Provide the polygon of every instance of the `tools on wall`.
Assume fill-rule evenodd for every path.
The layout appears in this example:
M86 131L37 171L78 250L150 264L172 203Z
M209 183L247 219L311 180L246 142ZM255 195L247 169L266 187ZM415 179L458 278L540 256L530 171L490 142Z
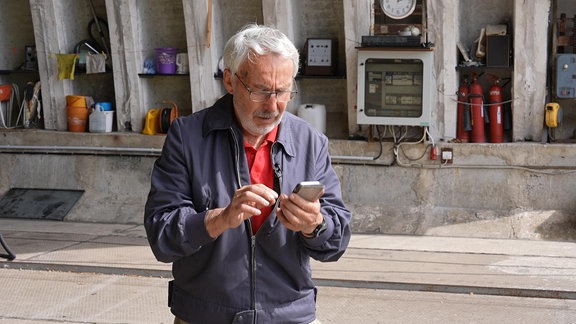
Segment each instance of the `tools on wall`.
M14 128L22 125L22 111L18 109L17 111L15 108L20 108L20 103L19 90L17 84L6 84L4 85L0 85L0 128ZM18 115L15 119L13 115L14 111L18 113Z
M76 55L78 56L75 64L78 71L90 73L102 73L111 68L110 46L108 25L105 19L98 17L92 0L88 0L91 13L93 18L88 24L87 29L90 39L83 39L76 43L73 50Z

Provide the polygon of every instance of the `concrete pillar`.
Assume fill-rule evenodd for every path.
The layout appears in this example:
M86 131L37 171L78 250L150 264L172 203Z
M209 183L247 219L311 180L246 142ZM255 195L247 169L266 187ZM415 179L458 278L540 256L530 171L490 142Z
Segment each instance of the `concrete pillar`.
M372 16L372 0L343 0L344 12L344 37L346 57L346 71L348 99L348 128L350 136L358 130L356 110L357 98L357 92L356 88L357 82L357 48L360 44L362 35L367 35L371 27L371 19L364 19L367 17L366 13L370 13L369 16Z
M140 80L136 77L141 69L139 62L142 62L141 51L141 46L138 36L137 5L137 0L128 0L122 1L106 0L107 15L110 33L110 39L116 101L116 107L117 125L119 131L142 131L144 119L142 118L146 113L147 108L144 104Z
M514 1L514 66L513 89L512 97L513 101L513 141L519 141L530 140L539 142L541 140L544 120L544 108L548 90L546 84L548 58L547 60L549 15L551 8L551 0L539 0L535 1Z
M34 26L34 30L37 52L41 53L38 57L38 62L40 78L42 82L42 90L44 121L45 129L56 130L66 130L67 127L65 94L72 92L72 81L68 80L58 80L58 68L55 54L63 53L69 53L69 47L73 46L71 41L67 40L67 33L61 31L66 30L65 24L65 20L61 18L71 11L66 7L64 2L52 0L30 0L30 7Z
M214 78L214 73L216 72L219 58L222 54L225 40L222 39L221 30L219 29L221 16L219 13L219 7L216 0L210 1L205 1L183 0L184 13L186 30L187 46L190 68L190 77L192 108L193 112L201 110L213 104L217 98L225 93L221 80ZM209 11L208 4L212 1L212 9ZM208 24L210 20L210 29L208 29Z

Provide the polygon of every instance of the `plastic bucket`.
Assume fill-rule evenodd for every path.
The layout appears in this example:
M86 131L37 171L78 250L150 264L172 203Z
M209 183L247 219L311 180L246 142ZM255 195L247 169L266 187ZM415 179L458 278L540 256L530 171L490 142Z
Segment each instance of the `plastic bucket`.
M78 107L87 107L86 101L86 97L84 96L73 95L70 95L66 96L66 102L67 106Z
M99 133L110 132L112 131L114 111L93 110L89 117L89 132Z
M108 111L112 111L112 104L109 102L97 102L95 105L95 109L97 110Z
M88 107L74 106L70 106L68 104L66 108L67 112L67 117L68 131L73 132L85 132L86 130L87 123L89 111Z
M66 98L66 103L67 121L68 131L73 132L85 132L86 130L87 123L89 111L87 101L88 97L76 95L67 95Z
M158 74L175 74L177 66L176 65L176 58L178 50L177 48L156 48L156 69Z

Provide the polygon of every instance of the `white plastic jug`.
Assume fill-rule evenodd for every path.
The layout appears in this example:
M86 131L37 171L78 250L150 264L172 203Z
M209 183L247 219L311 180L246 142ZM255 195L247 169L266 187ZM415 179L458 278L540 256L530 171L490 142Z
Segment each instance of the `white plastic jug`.
M302 104L297 111L297 115L307 121L323 133L326 133L326 110L325 105L317 104Z
M89 132L101 133L106 132L111 132L112 130L113 115L114 111L103 111L95 108L89 116Z

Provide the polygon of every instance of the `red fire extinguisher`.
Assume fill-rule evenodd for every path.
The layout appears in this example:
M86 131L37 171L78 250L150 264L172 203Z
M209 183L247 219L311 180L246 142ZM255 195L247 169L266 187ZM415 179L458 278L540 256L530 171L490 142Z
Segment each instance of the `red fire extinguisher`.
M458 98L457 113L457 139L465 143L469 142L470 138L470 133L471 127L469 118L470 118L469 112L468 97L469 92L468 81L467 79L463 79L461 83L457 93Z
M503 143L503 116L502 103L503 99L502 94L502 89L500 86L500 80L496 77L494 77L494 84L490 87L489 92L490 105L489 110L490 127L490 131L489 135L491 143Z
M471 141L474 143L485 143L484 118L483 95L482 87L475 76L469 88L469 100L471 112L471 122L472 126L471 135Z

